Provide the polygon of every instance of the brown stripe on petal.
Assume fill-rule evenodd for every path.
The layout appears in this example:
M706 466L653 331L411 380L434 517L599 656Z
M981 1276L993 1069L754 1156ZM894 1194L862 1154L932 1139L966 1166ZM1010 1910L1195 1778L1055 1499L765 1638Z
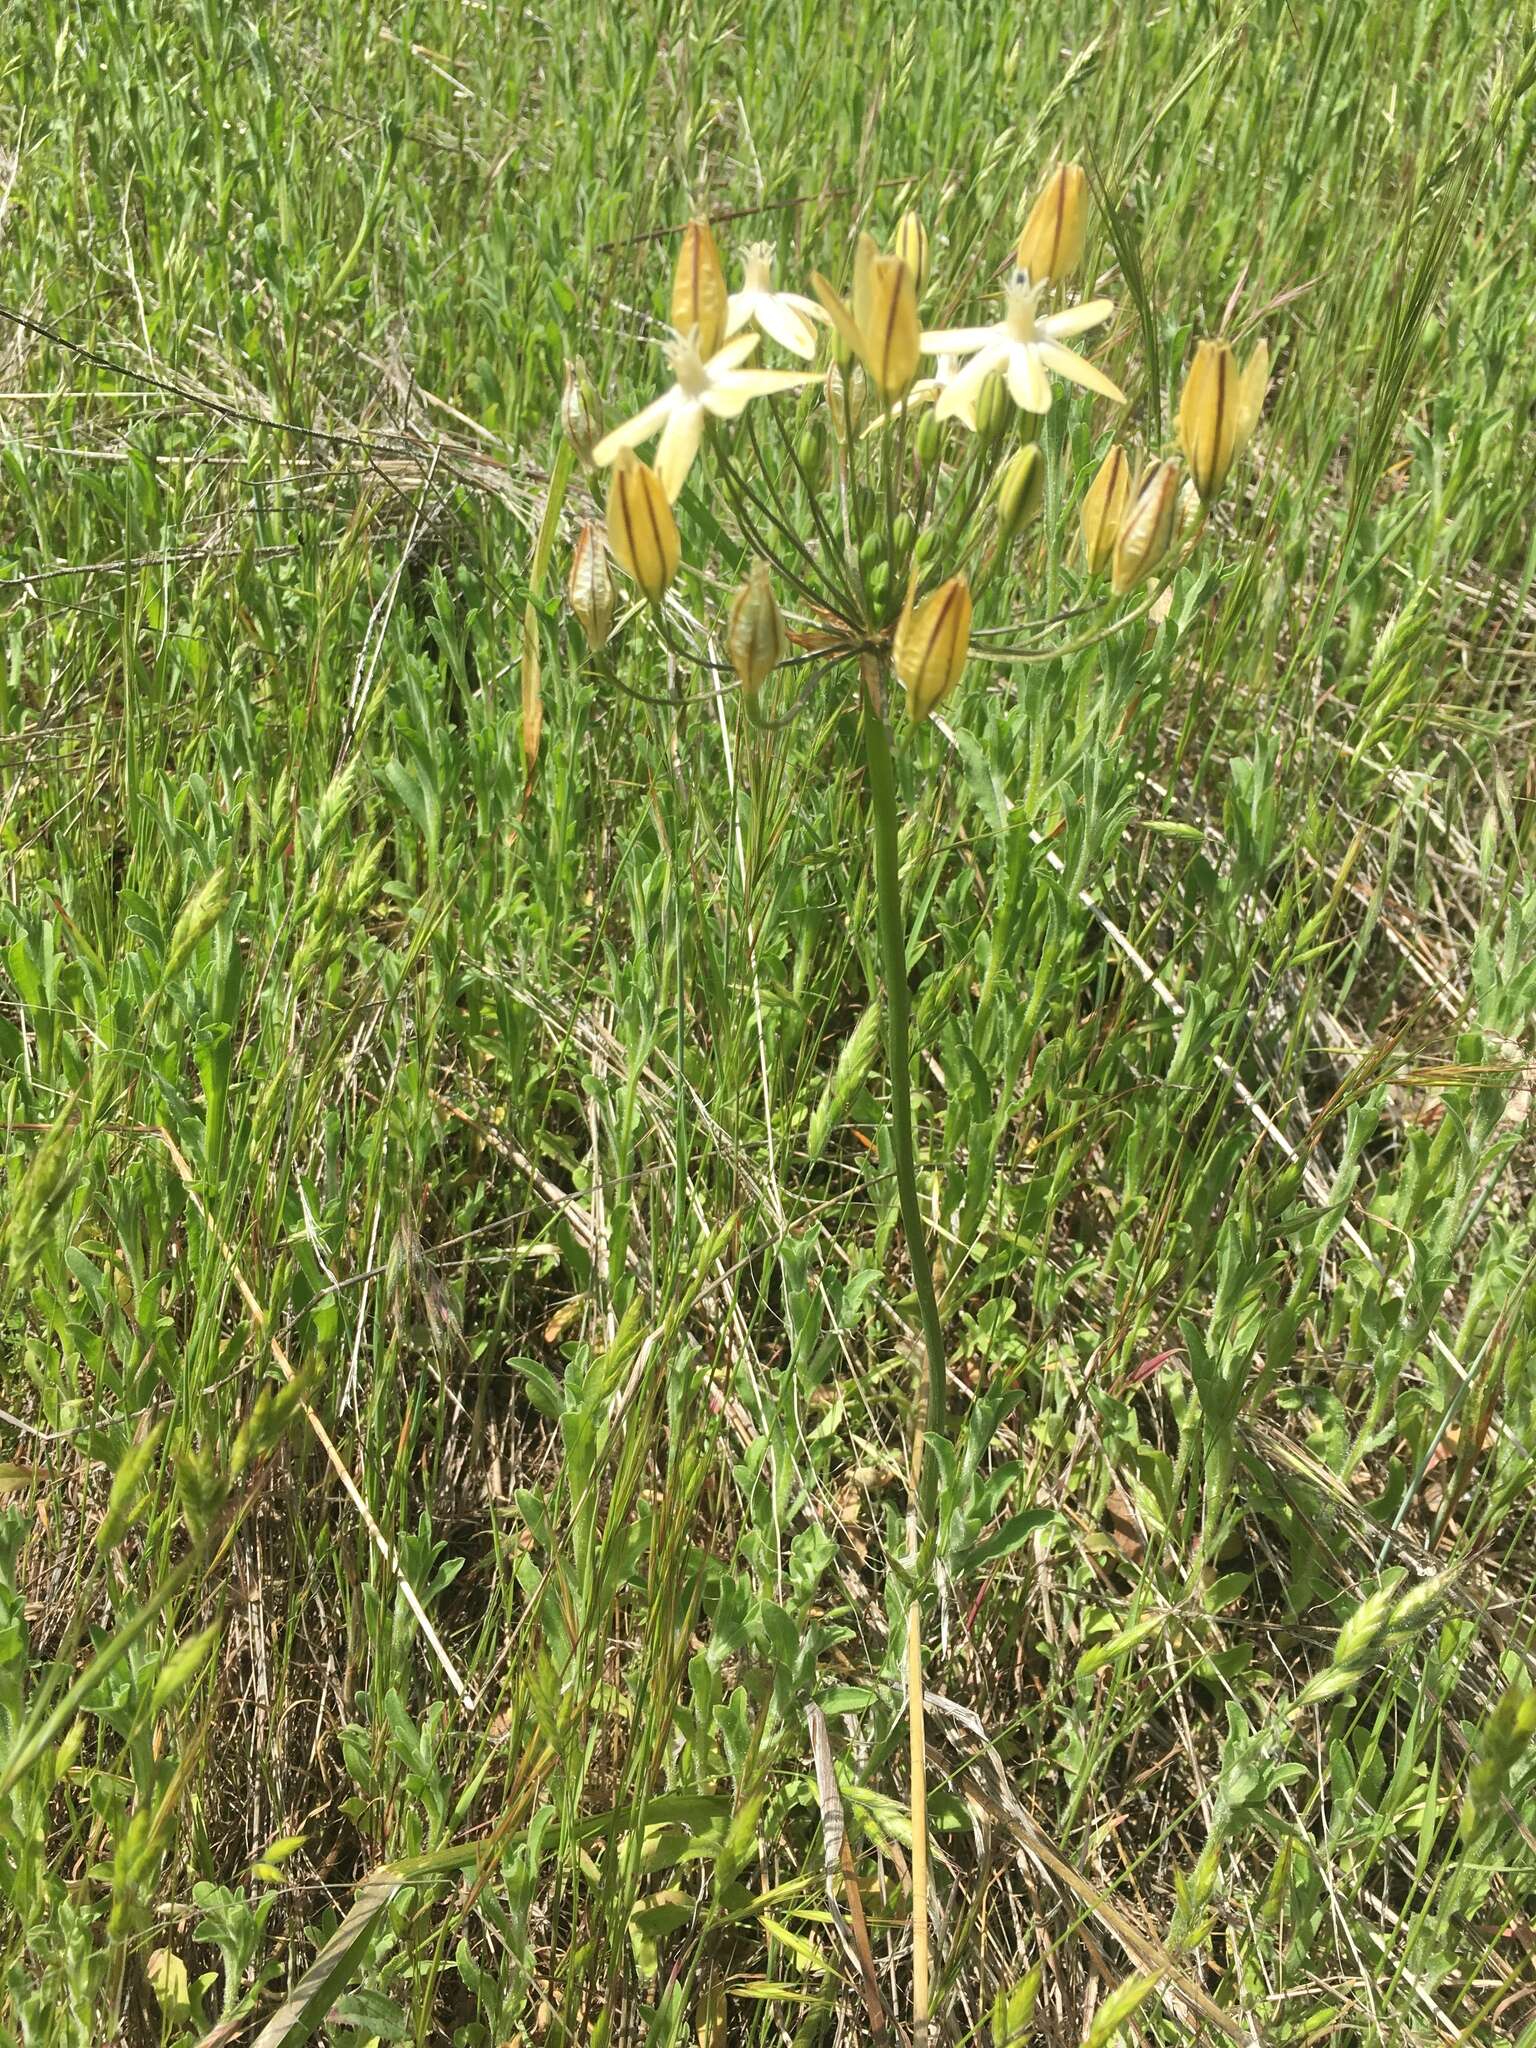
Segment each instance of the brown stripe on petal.
M1230 400L1229 381L1232 359L1230 352L1224 346L1217 356L1217 382L1208 486L1213 490L1219 486L1225 466L1222 457L1223 432Z
M667 564L666 551L656 511L655 494L649 487L649 479L641 479L646 513L656 551L656 581L663 585L667 579Z

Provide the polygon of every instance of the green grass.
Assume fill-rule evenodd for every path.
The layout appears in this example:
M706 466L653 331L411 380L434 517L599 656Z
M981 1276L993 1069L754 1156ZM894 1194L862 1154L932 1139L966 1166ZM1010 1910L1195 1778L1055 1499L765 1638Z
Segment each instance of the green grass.
M1046 165L1081 155L1103 195L1088 256L1121 308L1098 353L1129 391L1131 438L1159 439L1194 336L1268 337L1276 380L1258 442L1159 627L1035 667L970 664L944 725L897 733L922 1199L938 1250L953 1413L923 1585L936 2017L941 2038L1078 2042L1126 2007L1124 2038L1276 2041L1536 2041L1536 1752L1517 1720L1536 1666L1531 1068L1536 1007L1531 62L1519 18L1490 3L1040 8L854 6L256 8L46 2L5 11L0 287L0 1094L6 1120L0 1334L0 2031L24 2043L233 2040L813 2043L866 2037L866 2007L829 1906L807 1707L825 1710L882 2002L906 2026L914 1951L903 1639L916 1318L887 1129L872 858L853 691L827 689L773 736L708 695L674 723L596 677L557 601L563 551L530 589L565 356L584 355L613 418L649 392L675 227L707 206L727 246L769 234L794 284L915 202L933 233L936 311L975 308ZM1050 415L1046 519L986 622L1075 602L1074 508L1109 436L1109 408L1082 399ZM695 609L718 608L739 559L699 470L683 504ZM623 636L622 681L664 692L663 656L638 622ZM539 647L543 741L527 767L522 708L527 619Z

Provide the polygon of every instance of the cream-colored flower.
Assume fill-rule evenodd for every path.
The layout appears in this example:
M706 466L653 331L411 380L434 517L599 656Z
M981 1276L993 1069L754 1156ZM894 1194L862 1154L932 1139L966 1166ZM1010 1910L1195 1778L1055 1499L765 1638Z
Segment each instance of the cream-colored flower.
M742 289L730 296L726 326L727 338L751 322L766 336L803 360L813 359L816 343L813 322L825 322L826 316L818 303L801 295L774 289L772 278L775 251L769 243L749 244L744 251L745 271Z
M635 448L661 434L654 467L670 501L675 502L700 448L706 417L736 418L751 398L801 386L814 374L809 372L741 367L758 345L758 335L740 335L728 341L706 361L700 356L695 332L666 344L675 382L672 388L603 438L591 453L596 467L609 466L624 448Z
M1092 299L1050 315L1038 316L1036 309L1042 287L1016 269L1004 294L1004 318L990 326L931 331L921 337L925 354L951 353L970 358L938 399L939 418L958 417L974 430L976 398L993 370L1003 370L1013 402L1023 410L1044 414L1052 403L1050 372L1121 403L1126 395L1101 371L1061 343L1103 324L1114 311L1110 300Z

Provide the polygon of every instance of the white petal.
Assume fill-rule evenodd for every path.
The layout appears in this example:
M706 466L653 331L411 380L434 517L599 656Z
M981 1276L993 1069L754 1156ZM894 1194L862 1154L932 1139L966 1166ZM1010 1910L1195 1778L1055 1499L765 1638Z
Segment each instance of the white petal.
M973 357L964 369L958 372L939 397L936 407L936 416L940 420L958 416L973 430L975 425L974 410L977 397L988 376L1007 360L1010 350L1009 343L995 339Z
M1110 318L1114 310L1113 302L1103 299L1089 301L1037 319L1035 328L1041 336L1054 339L1066 339L1092 330Z
M675 502L700 447L705 419L703 405L691 401L677 408L667 423L658 448L655 468L669 500Z
M753 318L758 294L754 292L743 291L729 296L725 334L727 338L734 335Z
M1008 367L1008 387L1015 404L1022 410L1043 415L1049 410L1052 400L1050 385L1041 359L1045 351L1045 345L1033 343L1019 343L1010 352Z
M808 361L814 357L816 344L814 334L807 322L777 294L759 294L755 308L755 317L759 326L768 337L790 352Z
M713 381L720 375L731 371L748 359L757 347L759 338L757 334L739 334L733 339L724 342L708 360L705 366L707 377Z
M729 419L739 416L751 398L780 391L799 388L814 377L814 372L761 369L732 371L703 394L702 403L713 416Z
M612 430L592 450L592 461L600 467L610 465L622 449L637 447L654 436L667 422L682 399L682 393L675 387L663 394L631 419Z
M792 292L781 292L776 295L779 301L809 320L823 324L830 324L829 318L824 309L817 301Z
M1112 400L1123 403L1126 395L1116 384L1094 365L1072 351L1050 342L1040 342L1036 350L1046 366L1057 374Z
M921 348L924 353L936 355L946 353L968 355L985 348L1007 333L998 322L986 327L964 328L924 331L921 336Z

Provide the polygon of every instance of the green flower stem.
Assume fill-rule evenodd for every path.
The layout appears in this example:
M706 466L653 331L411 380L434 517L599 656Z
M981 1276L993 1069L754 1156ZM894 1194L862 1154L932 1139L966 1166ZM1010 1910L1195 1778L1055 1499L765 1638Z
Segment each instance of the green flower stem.
M893 763L884 714L884 674L875 656L865 655L859 663L863 693L863 722L876 863L878 924L885 995L884 1026L891 1095L890 1126L903 1226L919 1305L926 1358L926 1428L941 1434L946 1430L947 1393L941 1322L917 1189L911 1085L910 1017L899 863L897 799Z

